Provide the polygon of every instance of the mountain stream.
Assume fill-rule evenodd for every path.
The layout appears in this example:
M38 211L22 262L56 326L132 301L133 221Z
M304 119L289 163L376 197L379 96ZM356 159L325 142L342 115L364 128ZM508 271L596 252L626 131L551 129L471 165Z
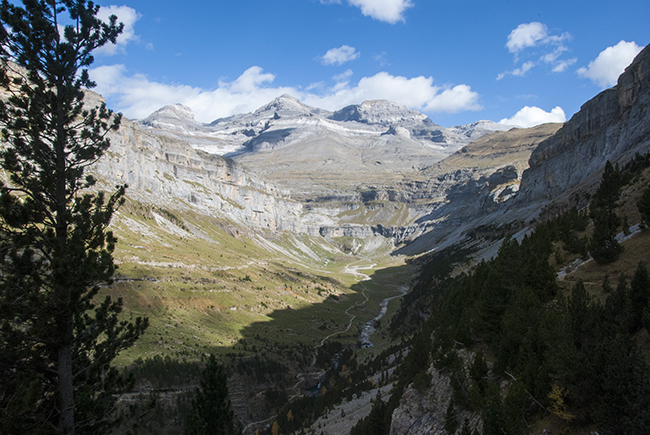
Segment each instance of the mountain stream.
M360 334L358 341L362 349L363 348L373 347L373 343L370 341L370 337L375 331L374 324L385 316L387 312L388 303L392 300L399 298L405 295L408 290L408 286L397 286L400 294L383 299L380 305L380 311L377 316L370 321L366 322ZM368 266L346 266L344 272L354 275L360 278L360 283L363 288L362 293L366 299L362 303L351 306L346 313L351 316L350 322L346 331L350 328L355 317L347 312L354 307L359 305L363 305L368 302L368 298L366 294L367 287L363 283L363 281L370 280L370 276L358 271L361 269L372 269L376 264L373 263ZM321 345L329 338L329 336L321 342Z

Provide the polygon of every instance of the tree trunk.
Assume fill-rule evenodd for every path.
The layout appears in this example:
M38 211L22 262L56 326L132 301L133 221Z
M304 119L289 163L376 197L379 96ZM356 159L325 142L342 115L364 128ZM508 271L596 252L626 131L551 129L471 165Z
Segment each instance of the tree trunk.
M74 336L74 324L71 289L67 285L67 277L61 276L55 266L54 277L57 282L54 289L58 311L57 326L60 336L58 343L58 382L59 404L61 415L59 422L59 430L61 434L70 435L75 433L73 368L72 353L72 344ZM67 99L65 82L62 77L57 77L57 97L54 115L57 127L56 138L54 142L56 185L54 210L56 210L56 236L58 243L58 253L55 249L55 255L68 257L68 231L67 186L66 171L68 167L66 159L66 144L68 135L66 129L67 116L64 104ZM60 261L63 259L58 257L55 261Z
M58 350L58 384L60 417L59 422L59 433L69 435L74 434L74 392L72 368L72 355L70 343L63 343Z

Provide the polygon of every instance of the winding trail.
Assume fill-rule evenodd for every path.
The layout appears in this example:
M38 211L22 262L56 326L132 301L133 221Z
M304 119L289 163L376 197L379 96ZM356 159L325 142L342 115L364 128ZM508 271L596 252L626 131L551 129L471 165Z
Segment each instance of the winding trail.
M357 315L350 314L350 310L366 304L369 300L367 293L366 295L367 288L363 283L363 281L369 280L371 277L358 271L361 269L373 269L376 265L376 263L372 263L368 266L356 266L346 265L342 272L356 276L362 287L362 294L364 298L363 302L358 302L346 309L345 314L349 316L350 319L346 329L332 333L321 340L320 344L314 348L316 349L324 345L326 341L335 336L349 331L352 326L353 322ZM363 259L356 262L368 261Z

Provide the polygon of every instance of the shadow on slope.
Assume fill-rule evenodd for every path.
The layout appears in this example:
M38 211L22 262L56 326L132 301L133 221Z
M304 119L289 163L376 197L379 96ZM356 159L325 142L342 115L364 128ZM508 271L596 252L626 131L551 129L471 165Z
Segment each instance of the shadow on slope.
M352 275L358 280L342 292L330 292L323 302L296 309L289 307L272 311L267 316L268 320L254 322L241 330L242 338L230 348L231 352L227 354L234 373L231 384L231 400L238 416L247 425L257 422L264 422L289 400L322 392L319 388L332 386L325 383L325 371L337 366L344 350L348 348L356 350L357 359L379 352L389 346L388 320L399 308L400 304L397 300L408 287L416 272L414 265L403 264L370 271L350 264L346 269L347 273ZM367 322L373 324L376 330L370 337L373 347L360 349L360 336ZM381 309L381 301L391 298L384 317L377 319ZM304 288L287 288L297 301Z

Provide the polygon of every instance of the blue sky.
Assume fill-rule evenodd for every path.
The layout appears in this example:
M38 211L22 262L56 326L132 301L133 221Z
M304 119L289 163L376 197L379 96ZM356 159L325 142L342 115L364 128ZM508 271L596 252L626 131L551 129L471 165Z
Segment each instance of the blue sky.
M181 103L192 108L198 121L207 122L229 115L253 111L285 92L312 106L333 110L372 99L390 99L426 113L433 121L446 127L485 119L528 126L547 121L559 121L570 118L584 102L615 83L615 78L641 49L650 42L650 2L643 0L484 1L478 0L250 0L204 2L169 0L147 1L126 0L122 3L101 3L103 14L114 13L127 25L116 46L105 47L97 53L90 72L110 107L133 119L142 118L166 104Z

